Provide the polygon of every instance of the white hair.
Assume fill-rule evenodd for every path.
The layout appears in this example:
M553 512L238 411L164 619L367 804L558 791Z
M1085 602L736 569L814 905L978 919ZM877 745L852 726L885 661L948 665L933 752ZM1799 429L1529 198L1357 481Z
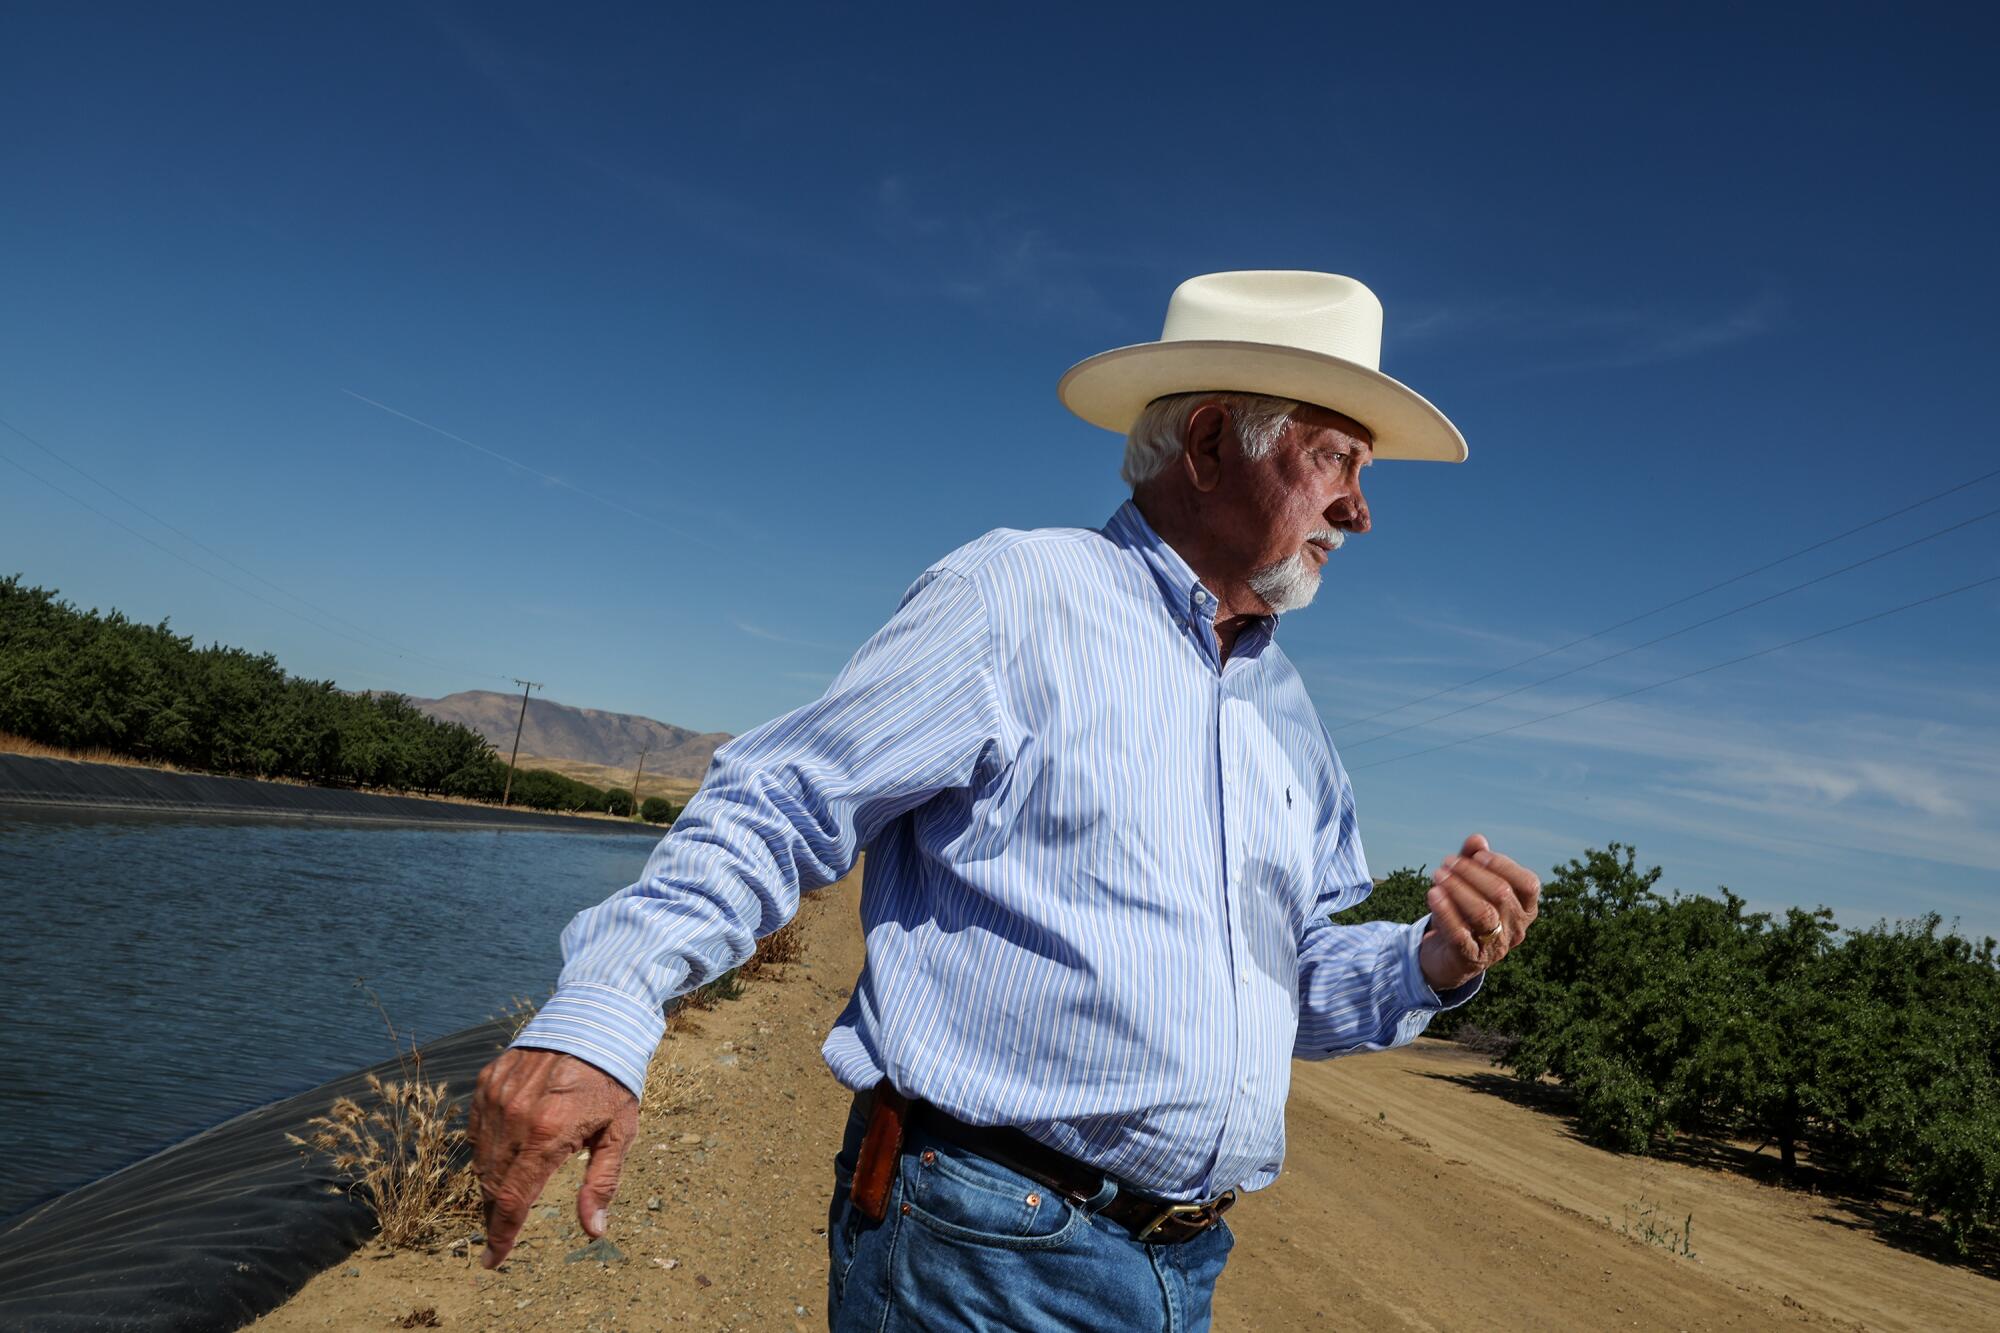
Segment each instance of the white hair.
M1270 452L1299 403L1293 400L1255 394L1203 391L1164 396L1148 403L1128 432L1121 477L1134 489L1161 473L1182 452L1188 420L1199 406L1218 402L1229 411L1245 456L1254 462Z
M1252 572L1247 581L1250 588L1274 613L1280 614L1301 609L1310 604L1320 587L1323 572L1301 552ZM1337 529L1325 528L1310 534L1309 540L1325 544L1329 555L1344 545L1344 534Z

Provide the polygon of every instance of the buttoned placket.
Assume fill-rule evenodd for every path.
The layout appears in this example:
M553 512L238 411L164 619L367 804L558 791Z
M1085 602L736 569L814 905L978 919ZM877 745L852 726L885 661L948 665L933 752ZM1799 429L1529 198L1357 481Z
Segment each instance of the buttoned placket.
M1230 977L1231 1049L1233 1060L1227 1102L1217 1136L1214 1165L1202 1191L1210 1195L1241 1182L1217 1180L1213 1172L1240 1154L1242 1110L1254 1091L1247 1074L1252 1064L1245 1007L1251 972L1245 950L1239 900L1242 877L1241 830L1247 826L1238 805L1242 795L1233 777L1243 760L1239 725L1233 715L1248 704L1231 688L1232 676L1240 680L1253 664L1242 655L1223 662L1214 627L1219 604L1213 594L1197 582L1190 594L1190 628L1200 642L1213 689L1214 747L1220 796L1221 892L1226 934L1225 945Z

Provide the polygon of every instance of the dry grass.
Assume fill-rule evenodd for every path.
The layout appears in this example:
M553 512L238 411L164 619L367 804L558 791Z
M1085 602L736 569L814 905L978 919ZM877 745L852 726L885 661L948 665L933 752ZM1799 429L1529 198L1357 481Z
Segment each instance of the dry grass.
M424 1079L421 1055L412 1041L407 1048L372 990L367 990L397 1050L403 1077L389 1080L367 1073L372 1105L344 1096L336 1099L326 1115L311 1118L306 1136L286 1134L286 1139L310 1155L322 1153L366 1200L377 1217L382 1243L397 1249L430 1246L445 1237L447 1225L479 1216L482 1201L465 1131L455 1120L446 1084Z
M802 920L796 914L792 920L760 941L752 957L736 970L739 980L751 979L771 966L794 963L802 957L805 945L805 932Z
M519 758L519 767L545 769L597 787L630 789L634 771L631 765L607 765L576 759L523 754ZM677 805L685 805L699 788L701 780L662 775L648 770L643 776L634 804L648 796L663 796Z
M35 757L144 768L175 772L184 771L171 764L142 760L102 748L76 749L50 745L4 731L0 731L0 752Z
M525 996L514 996L500 1014L491 1016L497 1021L504 1020L509 1024L506 1036L499 1044L500 1050L509 1047L536 1014L540 1006L537 1002Z
M673 1058L673 1047L670 1041L648 1068L643 1102L648 1112L659 1111L678 1113L690 1110L710 1100L711 1094L708 1070L687 1066Z
M466 1159L466 1135L453 1121L446 1085L414 1079L384 1080L371 1072L367 1076L374 1104L367 1108L351 1097L337 1098L326 1115L312 1118L307 1136L287 1134L288 1140L306 1150L330 1156L334 1169L351 1178L350 1188L362 1193L377 1217L382 1243L398 1249L431 1245L444 1238L446 1225L476 1217L481 1203L477 1179Z

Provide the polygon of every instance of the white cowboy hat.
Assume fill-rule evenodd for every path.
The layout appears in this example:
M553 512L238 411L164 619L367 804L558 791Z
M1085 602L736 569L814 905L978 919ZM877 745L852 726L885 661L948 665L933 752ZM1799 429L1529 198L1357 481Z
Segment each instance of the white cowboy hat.
M1172 294L1160 341L1113 349L1078 363L1063 375L1057 393L1071 411L1092 424L1124 434L1152 399L1183 392L1228 391L1272 395L1321 406L1354 419L1371 429L1376 458L1464 461L1468 451L1462 434L1430 401L1378 370L1383 316L1382 304L1364 284L1343 275L1274 270L1208 274L1186 280Z

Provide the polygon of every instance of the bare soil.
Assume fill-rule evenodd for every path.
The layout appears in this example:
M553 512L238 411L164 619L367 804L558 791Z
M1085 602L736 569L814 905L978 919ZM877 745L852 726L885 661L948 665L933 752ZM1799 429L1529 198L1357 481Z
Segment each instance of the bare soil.
M1579 1141L1565 1120L1464 1048L1424 1039L1408 1049L1294 1068L1285 1175L1230 1214L1239 1242L1217 1293L1218 1330L1711 1329L1833 1328L1962 1329L2000 1327L2000 1281L1899 1246L1854 1206L1710 1165L1615 1156ZM591 1330L824 1328L825 1201L848 1098L822 1066L817 1051L862 961L852 879L808 901L806 953L669 1037L656 1060L639 1142L625 1170L610 1233L622 1259L566 1261L586 1243L573 1213L581 1159L557 1175L507 1266L490 1274L477 1267L477 1245L401 1254L370 1248L323 1274L256 1327L277 1331L406 1327Z
M517 762L520 769L545 769L566 777L602 788L631 789L634 771L632 766L615 766L568 758L540 756L523 753ZM643 801L646 797L661 796L683 806L699 788L700 780L660 775L647 771L642 776L636 800Z

